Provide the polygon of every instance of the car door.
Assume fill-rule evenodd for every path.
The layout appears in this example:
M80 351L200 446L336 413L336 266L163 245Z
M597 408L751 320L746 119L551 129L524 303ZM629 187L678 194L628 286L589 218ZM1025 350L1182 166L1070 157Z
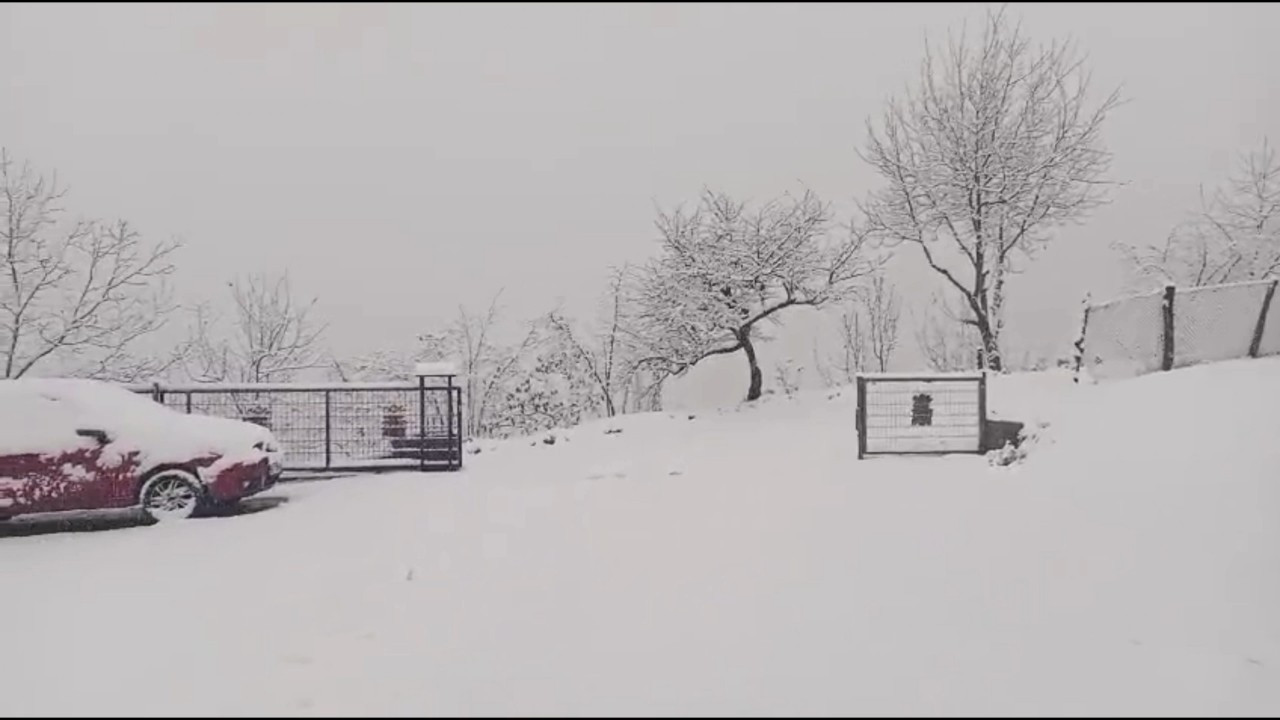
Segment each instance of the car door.
M92 436L77 433L76 411L60 398L37 391L25 392L6 391L0 404L0 515L6 516L29 513L102 508L112 506L117 484L115 473L101 473L104 444Z

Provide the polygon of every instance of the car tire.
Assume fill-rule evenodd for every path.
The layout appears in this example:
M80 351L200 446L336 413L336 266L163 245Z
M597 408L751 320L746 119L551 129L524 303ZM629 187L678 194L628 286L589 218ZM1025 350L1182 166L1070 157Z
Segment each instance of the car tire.
M143 484L139 494L139 502L144 513L150 519L156 522L165 522L187 519L196 513L204 503L204 494L198 480L191 473L181 470L172 469L162 471L150 477Z

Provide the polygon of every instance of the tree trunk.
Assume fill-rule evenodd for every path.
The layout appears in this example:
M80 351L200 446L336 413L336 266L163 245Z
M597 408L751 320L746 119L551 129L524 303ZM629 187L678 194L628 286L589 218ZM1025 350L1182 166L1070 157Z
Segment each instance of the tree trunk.
M979 328L982 338L982 357L984 361L985 368L995 372L1001 372L1003 365L998 345L998 338L988 323L983 323Z
M991 370L998 372L1003 371L1003 361L999 351L999 339L1003 335L1004 319L1003 307L1005 302L1004 285L1006 277L1004 265L998 265L995 269L995 276L992 288L992 300L988 318L988 324L991 329L990 347L987 351L988 357L992 358Z
M762 394L763 378L754 347L749 335L750 330L740 333L740 340L748 361L750 369L750 383L746 400L750 402L759 399Z

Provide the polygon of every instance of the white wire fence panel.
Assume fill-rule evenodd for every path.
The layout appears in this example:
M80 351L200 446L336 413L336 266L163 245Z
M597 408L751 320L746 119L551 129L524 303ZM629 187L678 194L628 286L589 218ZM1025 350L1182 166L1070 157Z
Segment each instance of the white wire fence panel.
M1262 356L1280 354L1280 289L1277 289L1272 298L1265 323L1264 330L1259 347L1258 355Z
M1162 369L1163 352L1163 290L1155 293L1130 297L1091 307L1085 331L1084 363L1093 377L1101 379L1131 377Z
M1264 281L1182 289L1176 291L1174 305L1174 366L1178 367L1247 357L1270 281Z
M933 453L978 452L981 446L980 403L981 387L977 381L920 380L916 381L868 379L864 398L866 453Z

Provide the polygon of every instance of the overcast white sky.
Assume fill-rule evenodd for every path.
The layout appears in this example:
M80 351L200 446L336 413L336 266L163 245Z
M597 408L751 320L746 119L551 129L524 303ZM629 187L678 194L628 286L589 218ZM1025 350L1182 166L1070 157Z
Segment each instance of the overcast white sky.
M854 152L885 99L915 77L925 38L981 18L984 5L792 4L769 5L269 5L0 5L7 41L0 50L0 143L44 169L58 169L78 213L129 218L148 236L184 238L179 280L188 299L216 294L235 271L289 269L299 292L318 295L335 350L347 352L401 343L459 304L479 305L502 286L513 311L529 316L563 298L575 309L589 305L611 264L643 258L652 251L654 207L693 199L704 184L756 199L807 185L845 211L878 182ZM1071 229L1012 290L1010 332L1059 347L1069 341L1083 292L1114 293L1120 280L1107 244L1112 240L1157 241L1196 204L1198 184L1219 182L1237 153L1280 134L1280 8L1275 5L1011 4L1034 38L1074 36L1089 53L1098 89L1123 85L1130 102L1114 115L1105 134L1115 153L1114 176L1130 183L1081 227ZM741 394L745 367L725 383L729 395ZM787 346L803 360L807 340ZM899 276L911 292L913 275Z

